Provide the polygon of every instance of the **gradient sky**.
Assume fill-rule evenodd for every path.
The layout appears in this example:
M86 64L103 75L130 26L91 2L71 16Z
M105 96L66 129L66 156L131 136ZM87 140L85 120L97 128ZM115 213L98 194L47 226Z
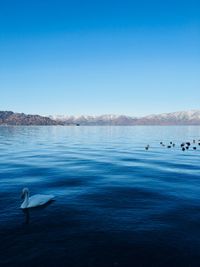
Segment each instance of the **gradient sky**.
M0 2L0 110L12 110L18 112L45 114L113 114L144 115L148 114L200 108L200 1L170 0L165 1L147 0L130 1L124 0L85 0L57 1L47 0L6 0Z

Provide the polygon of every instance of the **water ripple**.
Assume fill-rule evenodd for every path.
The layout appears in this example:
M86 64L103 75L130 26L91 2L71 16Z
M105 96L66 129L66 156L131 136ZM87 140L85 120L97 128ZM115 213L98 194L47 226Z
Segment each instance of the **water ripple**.
M200 137L200 127L0 127L0 224L1 246L0 266L57 266L58 261L63 266L77 267L90 266L98 267L117 266L147 266L194 267L199 266L200 258L199 250L200 242L200 188L199 184L200 172L199 162L200 156L200 149L182 152L179 146L180 142ZM30 212L30 223L27 227L24 223L24 215L19 208L21 188L28 186L32 194L39 193L56 195L56 201L43 209L37 209ZM177 144L176 148L170 149L160 147L160 140L168 144L171 140ZM147 151L143 148L149 143L151 148ZM22 250L24 255L20 257Z

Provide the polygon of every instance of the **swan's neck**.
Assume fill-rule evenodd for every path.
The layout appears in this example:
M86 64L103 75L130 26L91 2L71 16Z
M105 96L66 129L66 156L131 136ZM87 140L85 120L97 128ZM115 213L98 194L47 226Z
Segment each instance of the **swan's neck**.
M25 194L25 198L23 203L23 207L26 208L28 206L29 202L29 194L27 191Z

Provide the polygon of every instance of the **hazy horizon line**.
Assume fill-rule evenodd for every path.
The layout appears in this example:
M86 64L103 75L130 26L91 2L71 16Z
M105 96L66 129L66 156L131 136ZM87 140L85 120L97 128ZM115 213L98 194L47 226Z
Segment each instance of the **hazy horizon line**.
M77 117L83 116L85 117L89 116L93 117L108 116L120 116L131 117L140 118L148 116L158 115L174 113L189 112L196 112L200 111L200 109L189 109L185 110L181 110L164 112L156 113L149 113L142 115L134 115L119 113L110 113L92 114L83 114L85 113L79 114L75 114L61 113L48 114L34 113L36 112L32 113L22 111L4 110L0 110L4 112L22 113L28 115L39 115L44 117L48 117L52 116L52 117L56 116L60 116Z

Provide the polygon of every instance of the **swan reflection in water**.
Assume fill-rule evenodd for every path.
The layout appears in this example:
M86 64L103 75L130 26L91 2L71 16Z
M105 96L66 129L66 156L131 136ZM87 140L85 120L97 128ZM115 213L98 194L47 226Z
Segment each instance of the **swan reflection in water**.
M23 212L25 217L25 224L29 224L30 222L30 213L37 210L37 211L39 210L41 211L53 203L55 200L52 200L47 203L41 206L36 207L32 208L30 208L22 209Z
M29 196L29 190L28 188L24 188L22 191L21 198L24 200L22 204L21 205L21 210L22 208L24 215L25 213L25 223L28 224L29 224L30 220L30 209L32 210L39 209L43 209L50 205L55 199L56 198L52 195L45 195L37 194L30 197Z

